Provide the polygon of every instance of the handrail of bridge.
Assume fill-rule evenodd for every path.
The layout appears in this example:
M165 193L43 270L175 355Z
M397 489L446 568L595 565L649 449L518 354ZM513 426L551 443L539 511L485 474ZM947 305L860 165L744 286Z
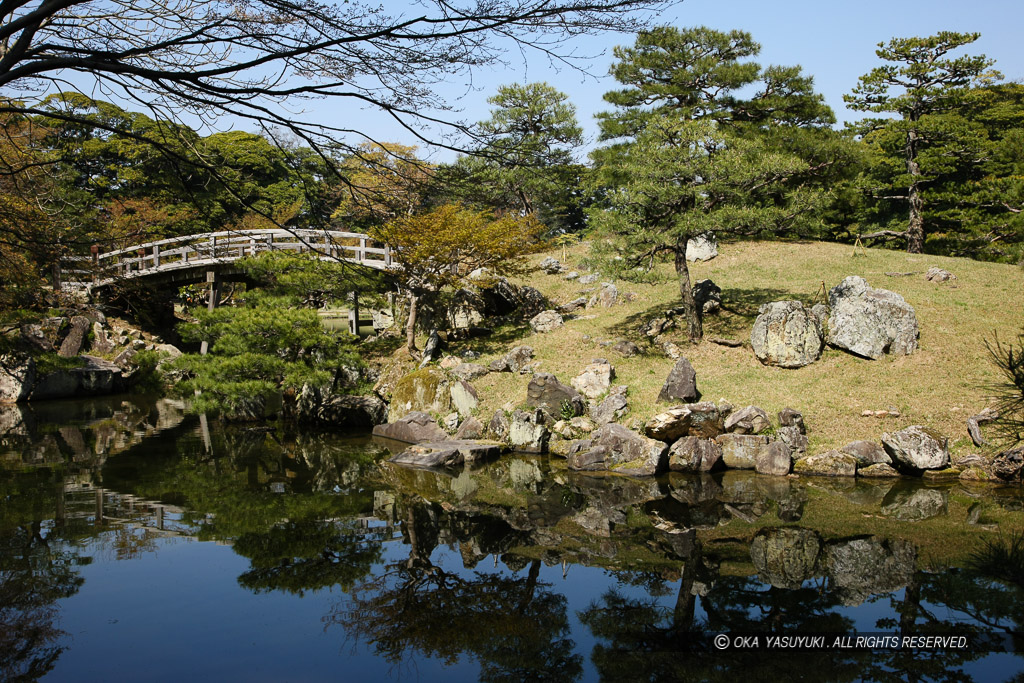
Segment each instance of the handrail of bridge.
M369 246L372 240L368 234L340 231L271 229L223 231L176 237L134 245L87 257L75 257L64 260L75 264L91 263L89 268L63 268L63 274L89 277L91 282L63 278L65 287L73 289L86 288L118 279L137 277L210 263L225 263L267 251L286 251L318 253L324 259L338 258L379 268L388 268L393 264L390 247ZM355 239L357 244L344 244Z

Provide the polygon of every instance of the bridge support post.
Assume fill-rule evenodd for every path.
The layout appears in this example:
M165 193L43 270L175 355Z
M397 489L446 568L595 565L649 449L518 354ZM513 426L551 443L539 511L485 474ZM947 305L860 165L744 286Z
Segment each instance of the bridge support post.
M207 271L206 280L209 285L207 309L212 312L216 307L219 300L220 292L220 282L215 271ZM201 355L206 355L208 351L208 341L202 341L200 351Z
M351 298L351 304L349 310L349 329L352 335L359 337L359 311L358 292L353 292L350 294Z

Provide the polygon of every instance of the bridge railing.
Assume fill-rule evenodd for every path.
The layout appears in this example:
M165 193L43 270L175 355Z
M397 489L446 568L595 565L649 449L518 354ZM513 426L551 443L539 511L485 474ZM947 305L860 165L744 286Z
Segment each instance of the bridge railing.
M391 250L386 246L377 246L367 234L339 231L265 229L258 230L226 231L178 237L149 242L86 257L70 258L71 267L62 268L64 286L71 288L87 287L92 284L120 278L130 278L207 264L224 263L270 251L286 251L317 254L323 259L342 259L379 268L392 266Z

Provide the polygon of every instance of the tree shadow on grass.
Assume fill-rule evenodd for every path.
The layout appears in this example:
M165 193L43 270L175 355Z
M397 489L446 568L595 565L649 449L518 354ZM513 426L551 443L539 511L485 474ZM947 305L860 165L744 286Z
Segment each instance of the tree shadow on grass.
M723 290L721 311L703 316L704 337L718 337L742 340L748 335L761 305L772 301L797 299L808 305L811 302L784 290L771 288L740 289L732 288ZM686 335L686 319L684 315L670 313L677 310L681 303L672 305L659 304L628 316L606 327L607 332L621 338L640 343L649 341L641 330L646 323L655 318L674 317L675 327L670 329L675 332L673 336Z

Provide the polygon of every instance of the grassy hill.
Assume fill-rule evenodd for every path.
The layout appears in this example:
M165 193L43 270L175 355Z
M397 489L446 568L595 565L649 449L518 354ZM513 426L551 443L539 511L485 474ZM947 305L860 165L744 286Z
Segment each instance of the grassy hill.
M1024 324L1024 271L1021 267L875 249L852 252L851 246L825 243L742 242L722 244L717 259L691 267L692 280L710 278L723 289L723 312L705 318L705 335L743 340L744 347L730 348L706 342L696 346L686 343L685 327L664 334L679 345L696 370L698 385L704 400L726 399L737 407L755 403L774 415L787 405L803 411L808 428L811 454L859 439L878 440L882 433L915 424L927 425L950 437L953 454L977 451L967 435L965 419L989 405L987 385L999 379L983 342L994 337L1013 339ZM871 286L897 291L915 308L921 330L919 351L910 356L867 360L827 347L820 361L795 371L760 365L749 346L749 334L761 303L794 298L808 304L821 299L821 286L830 289L848 275L862 275ZM606 357L616 366L616 383L629 385L630 416L623 420L646 419L661 409L655 399L674 361L647 343L639 328L644 322L679 304L678 285L668 264L664 265L665 282L654 285L617 282L620 293L634 292L636 299L607 308L591 308L552 333L532 334L526 325L498 330L492 338L466 343L488 362L519 342L533 347L541 370L554 373L566 384L594 357ZM480 416L485 420L505 403L523 404L529 376L492 373L474 382L481 396ZM523 281L540 290L558 305L576 298L584 285L539 272ZM646 350L643 356L624 358L600 343L629 338ZM956 274L952 283L931 283L923 274L933 264ZM896 406L901 417L861 417L862 410L880 410ZM564 264L579 269L587 247L571 249ZM538 262L546 255L562 258L561 250L535 255ZM915 273L893 278L886 272Z

